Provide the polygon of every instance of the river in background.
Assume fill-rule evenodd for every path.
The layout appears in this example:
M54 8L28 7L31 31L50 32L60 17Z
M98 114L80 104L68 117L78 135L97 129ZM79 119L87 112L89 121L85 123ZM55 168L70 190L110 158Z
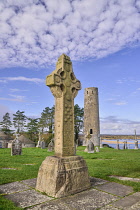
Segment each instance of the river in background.
M119 148L122 149L123 149L123 147L124 143L122 142L127 141L127 145L128 149L134 149L135 147L135 142L134 144L135 140L133 139L134 140L128 139L120 139L119 142ZM113 139L111 140L112 139L108 140L104 139L103 141L102 139L102 144L107 144L112 147L115 148L116 148L117 142L118 141ZM138 140L138 145L140 150L140 140Z

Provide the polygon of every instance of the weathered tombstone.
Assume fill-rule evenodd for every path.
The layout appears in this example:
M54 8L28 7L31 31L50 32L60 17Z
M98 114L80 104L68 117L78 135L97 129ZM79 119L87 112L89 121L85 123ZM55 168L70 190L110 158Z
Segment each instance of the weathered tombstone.
M138 144L138 140L135 140L134 144L135 142L135 148L133 149L137 149L135 150L139 149Z
M16 139L12 141L11 150L11 156L16 155L21 155L22 151L22 142L21 141L17 139L17 136Z
M95 151L97 152L101 152L99 150L99 147L95 147Z
M41 141L41 149L45 149L45 142L43 141Z
M127 145L127 141L122 142L124 143L123 148L124 149L128 149Z
M54 151L54 139L51 139L50 143L48 145L48 151L50 152Z
M127 142L126 140L125 143L125 149L128 149Z
M127 148L125 146L125 140L123 143L123 149Z
M84 151L84 152L88 152L88 146L91 141L91 137L92 137L88 131L86 137L87 140L86 147ZM90 142L89 143L89 141L90 141ZM94 147L94 144L93 145Z
M90 139L88 142L87 148L87 152L90 153L94 153L94 145L92 141Z
M55 156L50 156L45 159L40 167L38 174L37 180L36 189L49 195L53 197L61 197L71 195L87 189L90 187L90 182L88 174L88 169L85 160L79 156L75 156L74 141L74 99L81 88L80 81L76 79L72 69L72 63L69 57L63 54L59 58L56 66L56 70L51 73L47 78L46 84L49 86L55 98Z
M117 140L116 149L119 150L120 149L119 146L119 140Z

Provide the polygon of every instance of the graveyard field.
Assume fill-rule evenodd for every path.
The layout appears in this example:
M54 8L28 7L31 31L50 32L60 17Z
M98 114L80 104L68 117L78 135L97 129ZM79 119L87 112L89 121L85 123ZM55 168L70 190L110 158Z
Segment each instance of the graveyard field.
M112 175L120 176L136 178L140 178L140 150L118 150L110 148L102 148L99 153L85 153L84 151L85 147L80 145L77 149L77 155L81 156L85 159L88 166L89 174L90 176L123 183L127 185L130 185L134 187L136 191L140 191L140 183L135 184L127 181L124 182L108 177ZM11 149L5 148L7 149L0 149L0 184L3 184L11 182L34 178L38 177L37 176L39 167L46 156L50 156L55 154L52 152L48 152L47 149L33 148L22 148L22 155L15 156L11 156Z
M136 178L140 178L140 150L118 150L110 148L102 148L99 153L84 153L85 146L81 146L77 148L77 155L81 156L85 159L88 166L89 174L90 176L99 178L131 186L133 187L134 191L140 191L140 182L125 181L119 180L115 178L111 178L108 176L114 175L118 176ZM7 148L5 149L0 149L0 184L3 184L23 180L29 179L37 177L39 167L46 156L51 156L55 154L52 152L48 152L47 149L35 148L22 148L22 155L15 156L11 156L11 150ZM6 199L0 197L1 201L6 204L7 203ZM14 208L11 203L11 209L20 209L18 208ZM5 208L0 208L3 209Z

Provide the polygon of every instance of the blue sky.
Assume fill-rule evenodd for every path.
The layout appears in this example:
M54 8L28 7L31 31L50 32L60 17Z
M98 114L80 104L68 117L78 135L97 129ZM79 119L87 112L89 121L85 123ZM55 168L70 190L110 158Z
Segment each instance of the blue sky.
M119 1L111 0L98 1L92 0L41 0L28 0L28 2L21 0L1 0L0 3L0 82L0 121L6 112L10 112L11 116L18 110L25 111L26 116L39 117L42 111L46 106L50 107L54 105L54 99L49 89L45 84L45 78L55 69L55 65L59 56L63 53L67 54L71 58L75 75L82 82L82 88L75 100L75 104L79 104L80 107L84 107L84 88L91 87L98 87L99 94L100 122L101 133L120 134L133 134L135 129L140 135L140 113L139 109L140 99L140 12L140 1L128 0Z

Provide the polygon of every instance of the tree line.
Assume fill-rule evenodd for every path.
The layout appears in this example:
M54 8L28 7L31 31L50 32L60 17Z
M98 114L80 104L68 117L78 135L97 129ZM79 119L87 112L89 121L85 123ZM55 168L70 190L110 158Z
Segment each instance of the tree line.
M16 132L20 134L23 134L33 141L37 141L39 133L43 134L46 133L48 134L47 141L54 136L54 120L55 106L52 107L46 107L42 112L40 118L31 118L26 116L24 111L22 111L18 110L14 115L13 113L13 121L11 121L10 115L8 112L3 116L3 120L0 122L1 130L2 131L6 134L8 135L12 135L15 131ZM74 122L75 138L75 142L78 138L79 134L82 130L83 129L83 125L84 109L79 107L79 106L77 103L74 107ZM15 130L11 130L11 127L14 126Z

